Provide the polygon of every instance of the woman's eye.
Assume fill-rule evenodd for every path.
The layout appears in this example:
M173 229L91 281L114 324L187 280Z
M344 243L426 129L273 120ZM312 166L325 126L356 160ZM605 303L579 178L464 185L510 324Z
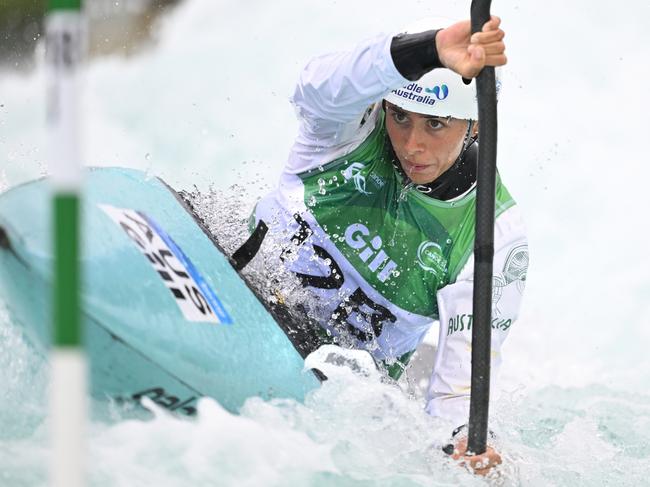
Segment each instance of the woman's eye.
M430 127L433 129L439 129L444 127L445 126L444 123L439 120L435 119L430 119L428 122Z
M395 121L395 122L399 124L404 123L408 120L408 116L407 118L406 114L399 112L393 112L393 118Z

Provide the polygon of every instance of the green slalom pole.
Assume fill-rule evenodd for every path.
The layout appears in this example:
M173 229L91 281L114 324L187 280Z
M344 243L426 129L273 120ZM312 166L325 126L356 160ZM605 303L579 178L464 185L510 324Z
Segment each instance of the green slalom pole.
M53 277L53 345L50 356L51 372L50 395L50 429L52 452L50 470L50 485L56 487L80 487L85 485L85 429L87 414L86 358L82 346L80 302L80 280L81 272L79 254L81 237L79 229L81 182L80 102L81 74L85 50L85 32L81 10L81 0L50 0L46 24L46 58L48 73L47 119L50 143L49 150L49 167L52 183L53 252L54 256Z

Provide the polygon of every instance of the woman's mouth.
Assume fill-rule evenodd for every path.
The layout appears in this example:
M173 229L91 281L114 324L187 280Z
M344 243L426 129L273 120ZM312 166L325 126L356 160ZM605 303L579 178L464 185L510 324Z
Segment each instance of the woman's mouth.
M416 173L426 171L430 166L431 165L423 164L417 164L405 159L404 162L404 170L408 173Z

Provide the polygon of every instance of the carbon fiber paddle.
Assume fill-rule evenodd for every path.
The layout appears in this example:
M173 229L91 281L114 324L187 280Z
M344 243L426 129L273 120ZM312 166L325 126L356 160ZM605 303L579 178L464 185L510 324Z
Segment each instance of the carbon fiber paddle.
M470 410L468 428L468 451L474 454L485 453L487 440L490 385L492 282L493 270L496 166L497 146L497 108L495 71L494 67L485 67L476 78L480 128L480 137L477 178L476 219L474 253L475 257L473 306L471 389ZM472 32L479 32L484 24L490 19L490 8L491 0L473 0L471 6L471 16Z

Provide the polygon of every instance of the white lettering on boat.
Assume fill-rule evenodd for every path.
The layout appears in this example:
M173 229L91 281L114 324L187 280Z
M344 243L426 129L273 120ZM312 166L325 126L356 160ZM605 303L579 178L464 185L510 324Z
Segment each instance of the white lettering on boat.
M222 306L220 302L193 266L189 260L167 234L160 229L154 222L135 210L118 208L108 205L99 205L104 212L123 230L136 245L170 291L183 316L191 322L232 323L231 318Z

